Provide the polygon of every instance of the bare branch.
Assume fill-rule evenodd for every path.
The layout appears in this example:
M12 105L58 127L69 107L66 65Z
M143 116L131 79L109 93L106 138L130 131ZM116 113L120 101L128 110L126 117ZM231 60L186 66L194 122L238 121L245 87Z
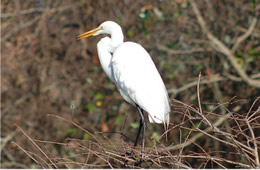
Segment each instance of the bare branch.
M2 37L1 42L3 42L12 36L16 33L22 30L27 27L31 26L32 25L40 20L41 16L38 16L32 19L33 20L27 21L27 22L20 25L16 27L7 33L6 32L5 36Z
M247 118L246 120L245 120L247 124L250 131L252 137L252 141L254 145L254 153L256 166L259 168L260 166L259 160L258 149L255 136L254 131L253 131L251 126Z
M249 28L244 34L239 37L234 45L231 50L232 53L234 54L234 53L242 42L250 36L254 30L257 23L257 19L258 18L254 17L252 22Z
M38 12L44 12L45 9L43 8L32 8L30 9L22 10L15 13L3 13L1 16L1 18L6 18L19 16L33 13Z
M208 119L204 116L201 105L200 92L200 87L199 89L200 85L199 87L200 82L201 74L200 72L197 84L197 95L198 99L199 111L200 116L204 119L203 120L207 122L207 124L211 126L212 128L213 130L214 128L214 127Z
M33 139L24 132L22 128L21 128L17 125L16 125L19 130L34 144L39 150L50 162L55 168L58 168L55 164L47 155L34 141Z
M175 89L177 88L172 88L167 91L170 93L177 94L188 89L196 86L197 85L197 81L192 81L194 82L191 82L187 84L182 87ZM213 83L214 82L223 81L227 80L225 78L218 75L211 75L209 79L205 79L201 80L200 85Z
M0 147L0 151L1 153L7 143L16 135L17 131L13 131L13 132L9 134L9 135L4 138L1 137L0 140L1 144Z
M205 135L205 134L201 132L197 134L187 141L181 144L176 145L165 148L168 150L176 150L180 148L184 147L184 148L190 145L196 141L196 140ZM220 125L231 116L231 113L227 114L223 116L220 117L213 125L214 127L218 127ZM206 133L210 132L213 130L211 129L213 128L209 127L205 130L203 131ZM231 143L228 143L232 145L230 146L235 146Z
M20 149L33 160L33 161L42 166L40 163L41 162L39 162L32 156L24 149L19 145L17 143L13 142L12 143L18 147Z
M165 51L170 55L175 55L186 54L190 54L202 52L209 52L213 51L212 48L198 48L183 50L174 50L170 49L163 45L159 44L157 44L156 47L160 50Z
M242 79L250 85L254 87L260 88L260 81L258 80L251 79L240 66L235 59L235 57L231 50L227 47L210 32L206 26L206 24L197 7L196 3L192 0L190 0L191 5L199 23L204 34L206 34L209 41L215 50L218 51L226 56L239 75L240 75ZM254 24L253 25L254 27Z

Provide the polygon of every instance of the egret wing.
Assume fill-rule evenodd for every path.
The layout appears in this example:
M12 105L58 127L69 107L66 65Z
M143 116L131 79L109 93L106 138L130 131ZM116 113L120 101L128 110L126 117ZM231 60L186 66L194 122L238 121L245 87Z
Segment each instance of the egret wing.
M115 83L117 87L124 99L133 104L136 104L149 113L149 121L153 123L158 123L169 122L169 115L170 109L168 95L167 91L163 82L150 56L142 46L136 43L130 42L125 42L117 48L113 55L112 62L112 71L115 79Z

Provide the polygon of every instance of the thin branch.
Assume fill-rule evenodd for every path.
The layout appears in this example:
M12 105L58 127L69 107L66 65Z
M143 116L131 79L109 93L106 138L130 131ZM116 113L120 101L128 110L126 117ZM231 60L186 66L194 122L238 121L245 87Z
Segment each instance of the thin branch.
M259 159L258 149L255 136L254 131L253 131L251 126L247 118L246 120L245 120L247 124L250 131L252 137L252 141L254 145L254 151L255 161L256 167L260 168L260 164Z
M99 147L103 149L104 153L105 151L102 146L102 145L95 135L94 135L85 129L80 126L76 123L72 121L70 121L62 117L56 115L50 114L47 115L50 116L55 117L67 122L72 124L78 128L85 132L95 139L97 142Z
M24 149L19 145L16 143L12 141L13 144L15 145L20 149L33 160L33 161L42 166L40 163L41 162L39 162L32 156Z
M34 140L29 137L31 136L29 136L24 132L22 128L21 128L17 125L16 125L19 130L34 144L39 150L51 163L55 168L58 168L55 164L47 155L34 141Z
M9 135L4 138L1 137L0 139L1 143L0 147L0 151L1 153L7 143L11 140L12 140L12 138L16 135L17 131L13 131L13 132L9 134Z
M213 51L212 48L198 48L183 50L176 50L170 49L163 45L159 44L157 44L156 47L160 50L165 51L170 55L175 55L186 54L190 54L204 52L209 52Z
M191 138L187 141L181 144L176 145L172 146L166 148L166 150L176 150L180 148L184 147L184 148L190 145L196 141L196 140L205 135L205 134L200 132L200 133L197 134ZM219 119L214 123L213 124L214 127L218 127L220 125L231 116L231 113L228 113L223 116L219 117ZM213 131L214 130L210 127L203 131L206 133ZM234 146L233 144L229 143L227 144L231 144L229 145Z
M214 127L208 119L204 116L201 105L200 94L200 87L199 89L200 85L199 87L200 82L201 74L200 72L197 84L197 92L198 102L199 108L199 112L198 112L200 115L207 123L209 125L213 128L211 129L214 129Z
M172 88L167 91L170 93L177 94L184 91L188 89L196 86L197 85L197 81L192 81L194 82L191 82L187 84L182 87L175 89L177 88ZM213 83L214 82L223 81L227 80L225 78L218 75L212 75L209 79L205 79L200 81L200 85Z
M23 10L13 13L3 13L1 14L1 18L6 18L19 16L33 13L38 12L45 12L47 8L32 8ZM49 10L50 14L51 13L58 11L60 12L66 10L71 9L71 8L80 6L86 3L86 1L81 1L79 2L78 2L72 5L71 4L57 7L51 8Z
M33 13L38 12L44 12L45 9L43 8L33 8L29 9L23 10L13 13L2 13L1 18L6 18L19 16Z
M31 26L32 25L40 20L41 16L38 16L34 18L33 19L26 22L16 27L7 33L6 32L5 36L2 37L1 42L3 42L12 36L16 33L22 30L27 27Z
M249 28L244 34L239 37L234 45L231 50L232 53L234 54L234 53L242 42L248 38L252 33L254 30L257 23L257 19L258 18L254 17L252 22Z
M210 32L206 26L206 24L200 12L197 7L196 2L195 4L194 0L190 0L191 5L199 23L204 34L206 34L209 41L215 50L225 55L237 72L245 82L254 87L260 88L260 81L258 80L251 79L240 66L237 62L234 55L231 50L227 47ZM254 22L254 19L253 20Z

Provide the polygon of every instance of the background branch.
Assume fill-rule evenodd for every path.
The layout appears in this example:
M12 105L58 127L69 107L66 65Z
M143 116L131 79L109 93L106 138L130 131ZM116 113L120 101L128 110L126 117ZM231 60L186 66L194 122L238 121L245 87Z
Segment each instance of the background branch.
M227 47L219 40L209 31L203 18L197 7L196 3L192 0L190 0L191 5L194 12L200 25L203 32L207 37L212 45L214 49L225 55L237 72L245 82L254 87L260 88L260 82L259 80L251 79L240 66L235 59L235 57L231 50ZM245 37L248 37L252 32L253 31L256 24L256 19L254 16L252 24L248 31L239 39L239 41L236 46L238 46L242 41L246 39Z

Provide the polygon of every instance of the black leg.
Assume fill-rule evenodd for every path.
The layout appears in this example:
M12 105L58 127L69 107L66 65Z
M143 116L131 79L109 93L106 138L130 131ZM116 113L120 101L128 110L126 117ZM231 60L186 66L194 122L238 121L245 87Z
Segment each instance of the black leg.
M143 111L138 105L135 106L137 107L140 117L141 117L140 122L139 128L137 134L136 139L134 145L134 149L137 145L140 134L140 133L143 128L142 135L142 142L141 155L141 159L134 163L136 164L133 165L138 166L140 166L143 161L144 156L144 152L145 136L146 124L144 116ZM132 155L133 154L133 150L131 153L128 153Z
M137 145L140 134L141 130L143 126L143 123L141 118L140 120L139 129L138 130L136 138L134 145L135 148Z
M142 124L141 123L140 125L141 129L142 127L143 128L142 135L142 147L141 151L142 157L143 159L144 148L145 140L145 136L146 124L142 109L139 107L137 107L141 118L140 124L141 122L142 120ZM141 130L137 131L140 133L139 131ZM141 127L141 126L141 125L143 126Z

